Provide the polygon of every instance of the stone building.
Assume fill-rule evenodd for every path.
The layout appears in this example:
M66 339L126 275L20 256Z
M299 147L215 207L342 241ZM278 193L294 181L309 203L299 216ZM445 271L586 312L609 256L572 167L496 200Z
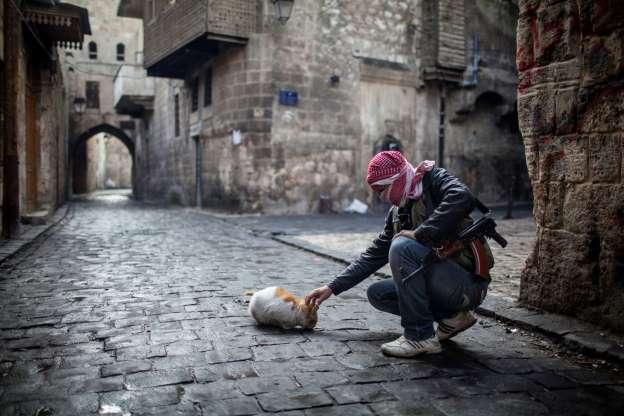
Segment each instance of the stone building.
M65 79L58 62L58 46L76 48L82 43L85 34L90 33L88 14L85 9L57 1L20 1L4 0L0 9L3 23L2 50L0 62L1 128L2 139L0 161L2 165L0 172L2 211L2 236L13 237L19 235L20 222L45 221L66 198L66 165L68 125L68 104L65 93Z
M514 61L517 7L512 0L373 0L365 3L354 0L295 1L292 15L285 25L277 21L272 0L152 0L148 1L120 0L125 14L143 18L147 74L157 77L153 113L144 118L149 128L148 198L166 198L180 203L266 213L305 213L318 211L321 200L332 209L339 210L357 198L376 204L364 183L366 163L376 151L398 147L412 160L433 159L465 179L479 197L488 203L505 201L512 188L516 199L530 199L522 146L515 119L516 79Z
M526 149L527 162L535 196L534 213L538 228L536 244L523 273L520 296L522 301L554 311L576 315L624 331L624 166L623 162L624 110L624 9L619 1L564 0L555 2L543 0L520 0L517 63L520 75L518 88L520 125Z
M86 8L91 16L92 33L85 37L83 50L67 51L61 58L69 89L68 98L70 102L78 102L85 108L81 111L72 111L71 116L69 169L71 173L71 192L82 193L105 187L104 171L110 171L109 176L119 177L122 183L131 182L137 195L141 194L140 184L133 183L141 174L137 167L139 158L135 151L140 145L142 134L141 119L135 117L142 114L143 109L135 107L129 98L137 84L144 87L146 75L142 65L142 25L137 20L117 16L117 3L106 0L70 0L73 4ZM103 146L97 141L105 134L109 136L109 145ZM148 84L140 93L150 90ZM113 166L112 161L118 162Z

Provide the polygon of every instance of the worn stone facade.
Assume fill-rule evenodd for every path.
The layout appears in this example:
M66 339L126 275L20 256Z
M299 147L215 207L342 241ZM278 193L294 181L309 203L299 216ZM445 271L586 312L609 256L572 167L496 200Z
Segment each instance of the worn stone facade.
M319 211L320 201L339 211L357 197L374 206L376 202L363 182L367 163L374 153L397 141L407 157L415 162L425 159L437 159L441 93L445 93L445 154L441 164L465 179L481 199L489 203L506 200L510 176L517 176L515 199L529 199L529 190L524 163L505 177L498 165L510 166L509 160L524 161L521 140L513 119L517 82L514 65L516 5L508 0L435 1L436 10L429 10L430 3L417 0L374 0L363 9L360 1L296 2L291 19L283 26L276 21L271 1L258 1L258 23L244 46L233 46L211 58L187 66L183 81L173 80L157 82L154 114L149 120L150 198L168 197L187 204L232 208L243 211L274 213L305 213ZM425 78L423 74L430 63L459 73L459 79L445 83L440 74ZM280 90L298 93L297 106L280 105ZM205 104L206 74L211 74L212 91L210 104ZM175 99L178 95L180 133L175 135ZM193 87L198 83L197 110L192 111ZM469 65L476 50L480 55L473 72ZM159 18L144 22L146 34ZM151 45L148 38L145 47L162 51L162 45ZM472 46L476 33L480 35L479 50ZM430 49L432 35L437 37L435 52ZM161 10L157 1L156 13L172 13L166 7ZM182 0L170 7L186 7ZM240 143L233 135L240 130ZM509 23L501 29L500 20Z
M0 82L2 143L0 157L0 175L3 224L8 227L2 229L3 237L16 237L19 233L19 222L45 221L66 198L66 140L68 132L68 109L66 97L64 93L65 81L59 64L55 57L54 39L34 37L18 20L14 21L14 17L27 12L28 2L18 4L4 2L0 19L2 23L2 53ZM7 164L11 164L15 168L7 174ZM4 210L11 204L10 213ZM10 220L4 215L11 215Z
M124 66L142 65L142 27L140 21L117 16L116 2L105 0L72 0L67 2L89 9L92 35L86 36L81 50L68 50L63 53L62 60L68 83L68 98L71 103L76 97L86 99L86 110L81 114L72 111L71 117L72 123L70 135L70 168L72 174L70 190L75 193L87 192L97 188L95 173L98 169L89 166L89 162L117 159L124 160L123 154L127 153L131 154L129 170L136 170L135 174L140 175L134 159L137 142L141 140L140 133L140 121L127 114L119 114L115 107L115 83ZM114 154L93 156L93 153L99 146L85 143L100 133L105 133L119 138L124 143L129 144L125 150L114 148L120 152ZM136 194L140 194L140 189L135 189ZM126 76L131 80L135 76Z
M595 1L583 0L549 1L525 0L520 2L517 61L520 77L518 90L520 125L526 149L528 167L535 194L535 217L538 228L537 241L522 278L521 300L550 310L577 315L622 331L624 324L624 198L622 151L624 132L624 85L622 81L624 73L624 10L617 1Z

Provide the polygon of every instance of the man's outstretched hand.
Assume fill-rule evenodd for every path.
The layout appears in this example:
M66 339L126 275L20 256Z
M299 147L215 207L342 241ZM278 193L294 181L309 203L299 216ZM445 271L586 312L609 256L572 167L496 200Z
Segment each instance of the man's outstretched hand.
M331 289L327 286L323 286L315 289L308 293L305 298L305 303L308 305L313 305L320 306L322 302L329 298L333 293Z

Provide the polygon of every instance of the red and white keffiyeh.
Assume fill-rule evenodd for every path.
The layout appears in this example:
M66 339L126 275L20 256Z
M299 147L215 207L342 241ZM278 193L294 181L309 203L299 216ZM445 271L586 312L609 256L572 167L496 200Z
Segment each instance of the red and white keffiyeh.
M366 181L373 190L380 193L380 198L385 201L401 207L408 199L417 199L421 197L422 193L422 179L425 174L433 169L435 165L435 161L424 160L415 169L399 151L384 151L375 155L369 163Z

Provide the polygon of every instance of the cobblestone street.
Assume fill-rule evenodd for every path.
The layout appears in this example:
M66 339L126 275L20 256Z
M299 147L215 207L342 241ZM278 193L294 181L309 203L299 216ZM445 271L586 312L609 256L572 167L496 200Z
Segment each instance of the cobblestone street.
M624 412L624 376L613 367L579 363L543 340L483 317L472 329L445 344L443 353L412 360L383 357L378 346L402 332L397 318L374 310L366 300L365 289L377 276L340 296L330 298L320 310L318 327L313 331L283 331L257 326L248 315L245 292L279 284L298 295L327 282L344 265L272 240L267 232L252 233L223 219L190 210L161 208L140 204L118 194L103 194L71 205L67 217L27 249L0 266L0 415L251 415L255 414L310 415L615 415ZM517 246L526 245L531 233L519 226ZM509 271L518 263L508 258Z

